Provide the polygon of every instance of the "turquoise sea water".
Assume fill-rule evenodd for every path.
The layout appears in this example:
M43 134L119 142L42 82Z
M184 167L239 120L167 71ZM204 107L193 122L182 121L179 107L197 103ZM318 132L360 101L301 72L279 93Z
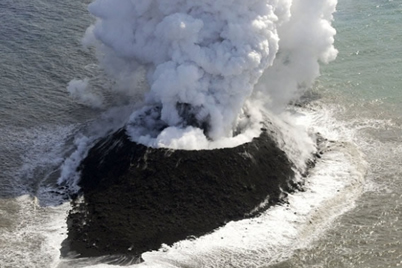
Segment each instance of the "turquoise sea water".
M81 49L80 38L92 20L86 9L87 1L47 1L2 0L0 7L0 168L0 267L62 267L58 260L58 248L65 234L65 229L56 229L59 223L49 219L60 218L61 223L65 217L66 203L60 206L46 191L54 182L58 168L74 147L73 138L85 123L97 117L100 111L87 108L72 100L66 92L66 85L71 79L94 75L93 63L97 61L92 52ZM339 51L337 59L321 69L321 76L312 90L319 98L308 107L328 114L335 120L329 127L353 133L351 140L359 151L363 153L368 167L364 182L363 192L350 209L331 223L327 230L308 244L299 248L289 256L267 267L402 267L402 155L402 33L402 1L393 0L339 0L334 25L337 31L335 46Z
M335 46L339 51L337 60L322 68L322 74L316 89L322 96L321 102L334 111L334 116L348 128L356 130L355 141L368 163L368 171L365 181L366 185L363 193L356 203L356 207L339 218L329 232L306 250L301 250L290 259L274 267L402 267L402 167L402 76L400 71L402 67L402 36L399 29L402 24L402 3L398 1L385 1L367 0L357 1L339 0L334 25L337 30Z
M323 66L321 80L327 89L343 96L347 99L357 102L378 102L385 105L378 105L388 110L388 105L397 112L402 97L400 69L402 62L402 51L400 46L401 38L399 27L401 22L402 4L397 1L346 1L339 1L334 25L337 30L335 45L339 52L337 59L327 66Z

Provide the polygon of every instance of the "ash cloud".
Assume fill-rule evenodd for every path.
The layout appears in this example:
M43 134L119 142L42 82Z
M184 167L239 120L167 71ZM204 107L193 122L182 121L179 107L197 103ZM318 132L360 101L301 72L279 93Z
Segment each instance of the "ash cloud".
M332 0L174 0L167 1L160 0L97 0L89 5L89 12L96 17L96 22L88 28L82 42L87 46L95 45L100 63L106 75L113 79L119 92L126 91L128 96L138 89L139 72L146 81L141 90L142 108L133 112L127 125L127 130L133 141L154 147L166 147L182 149L208 149L220 147L231 147L250 140L260 133L262 110L266 109L279 110L312 84L319 73L319 61L326 63L336 57L336 51L333 46L335 31L331 26L332 14L335 10L336 1Z

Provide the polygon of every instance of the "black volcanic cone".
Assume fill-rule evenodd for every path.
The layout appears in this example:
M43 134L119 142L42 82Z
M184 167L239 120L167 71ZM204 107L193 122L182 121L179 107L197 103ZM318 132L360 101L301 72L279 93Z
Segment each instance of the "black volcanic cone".
M190 236L198 236L208 233L230 221L255 216L259 211L254 209L269 197L269 201L263 209L280 201L284 192L294 191L297 186L291 181L294 177L291 164L284 153L268 135L265 131L251 142L234 148L192 151L149 148L130 141L123 129L101 140L89 151L88 156L82 161L81 168L82 173L80 183L85 202L73 201L73 208L68 217L68 237L65 242L70 250L77 253L82 257L116 254L120 255L139 256L142 252L159 248L162 243L171 244Z

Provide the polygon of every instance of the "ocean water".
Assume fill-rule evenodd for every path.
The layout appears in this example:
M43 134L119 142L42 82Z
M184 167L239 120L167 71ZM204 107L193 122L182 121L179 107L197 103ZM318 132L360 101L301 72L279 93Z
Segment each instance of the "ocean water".
M195 240L180 242L172 246L164 246L163 250L144 254L145 263L139 266L166 267L402 267L402 167L402 73L402 56L400 28L402 24L402 2L387 0L339 0L333 25L337 31L335 46L339 52L337 59L321 68L321 75L307 96L308 102L301 108L292 108L298 123L312 133L319 132L329 140L317 165L308 178L307 191L291 195L288 206L279 206L271 209L256 219L231 223L211 234ZM66 89L68 82L75 78L95 77L95 86L100 88L108 86L98 69L94 51L81 48L81 37L93 20L87 12L87 5L91 1L1 0L0 5L0 164L0 267L61 267L108 266L95 259L77 261L59 258L60 245L66 236L65 220L69 206L56 186L63 162L73 153L84 135L93 137L102 133L104 124L111 128L120 125L128 115L123 108L90 108L69 96ZM108 105L127 104L119 100ZM116 111L122 115L118 120L115 116Z

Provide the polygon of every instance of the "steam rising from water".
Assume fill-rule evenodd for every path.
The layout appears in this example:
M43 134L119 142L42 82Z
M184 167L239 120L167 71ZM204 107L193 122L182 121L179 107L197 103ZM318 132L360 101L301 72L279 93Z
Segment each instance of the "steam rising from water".
M83 40L84 46L96 46L101 66L105 72L115 83L114 89L132 96L142 82L141 73L146 82L142 89L142 108L133 112L129 120L127 130L133 140L150 146L186 149L198 149L235 146L258 136L263 109L279 110L309 87L319 74L319 61L326 63L336 57L337 52L333 47L335 31L330 24L337 0L150 0L146 1L132 0L95 0L89 7L89 11L97 18L96 23L88 28ZM68 86L74 97L100 107L103 97L96 98L87 92L90 88L86 80L81 83L76 80ZM78 96L85 93L86 98Z

